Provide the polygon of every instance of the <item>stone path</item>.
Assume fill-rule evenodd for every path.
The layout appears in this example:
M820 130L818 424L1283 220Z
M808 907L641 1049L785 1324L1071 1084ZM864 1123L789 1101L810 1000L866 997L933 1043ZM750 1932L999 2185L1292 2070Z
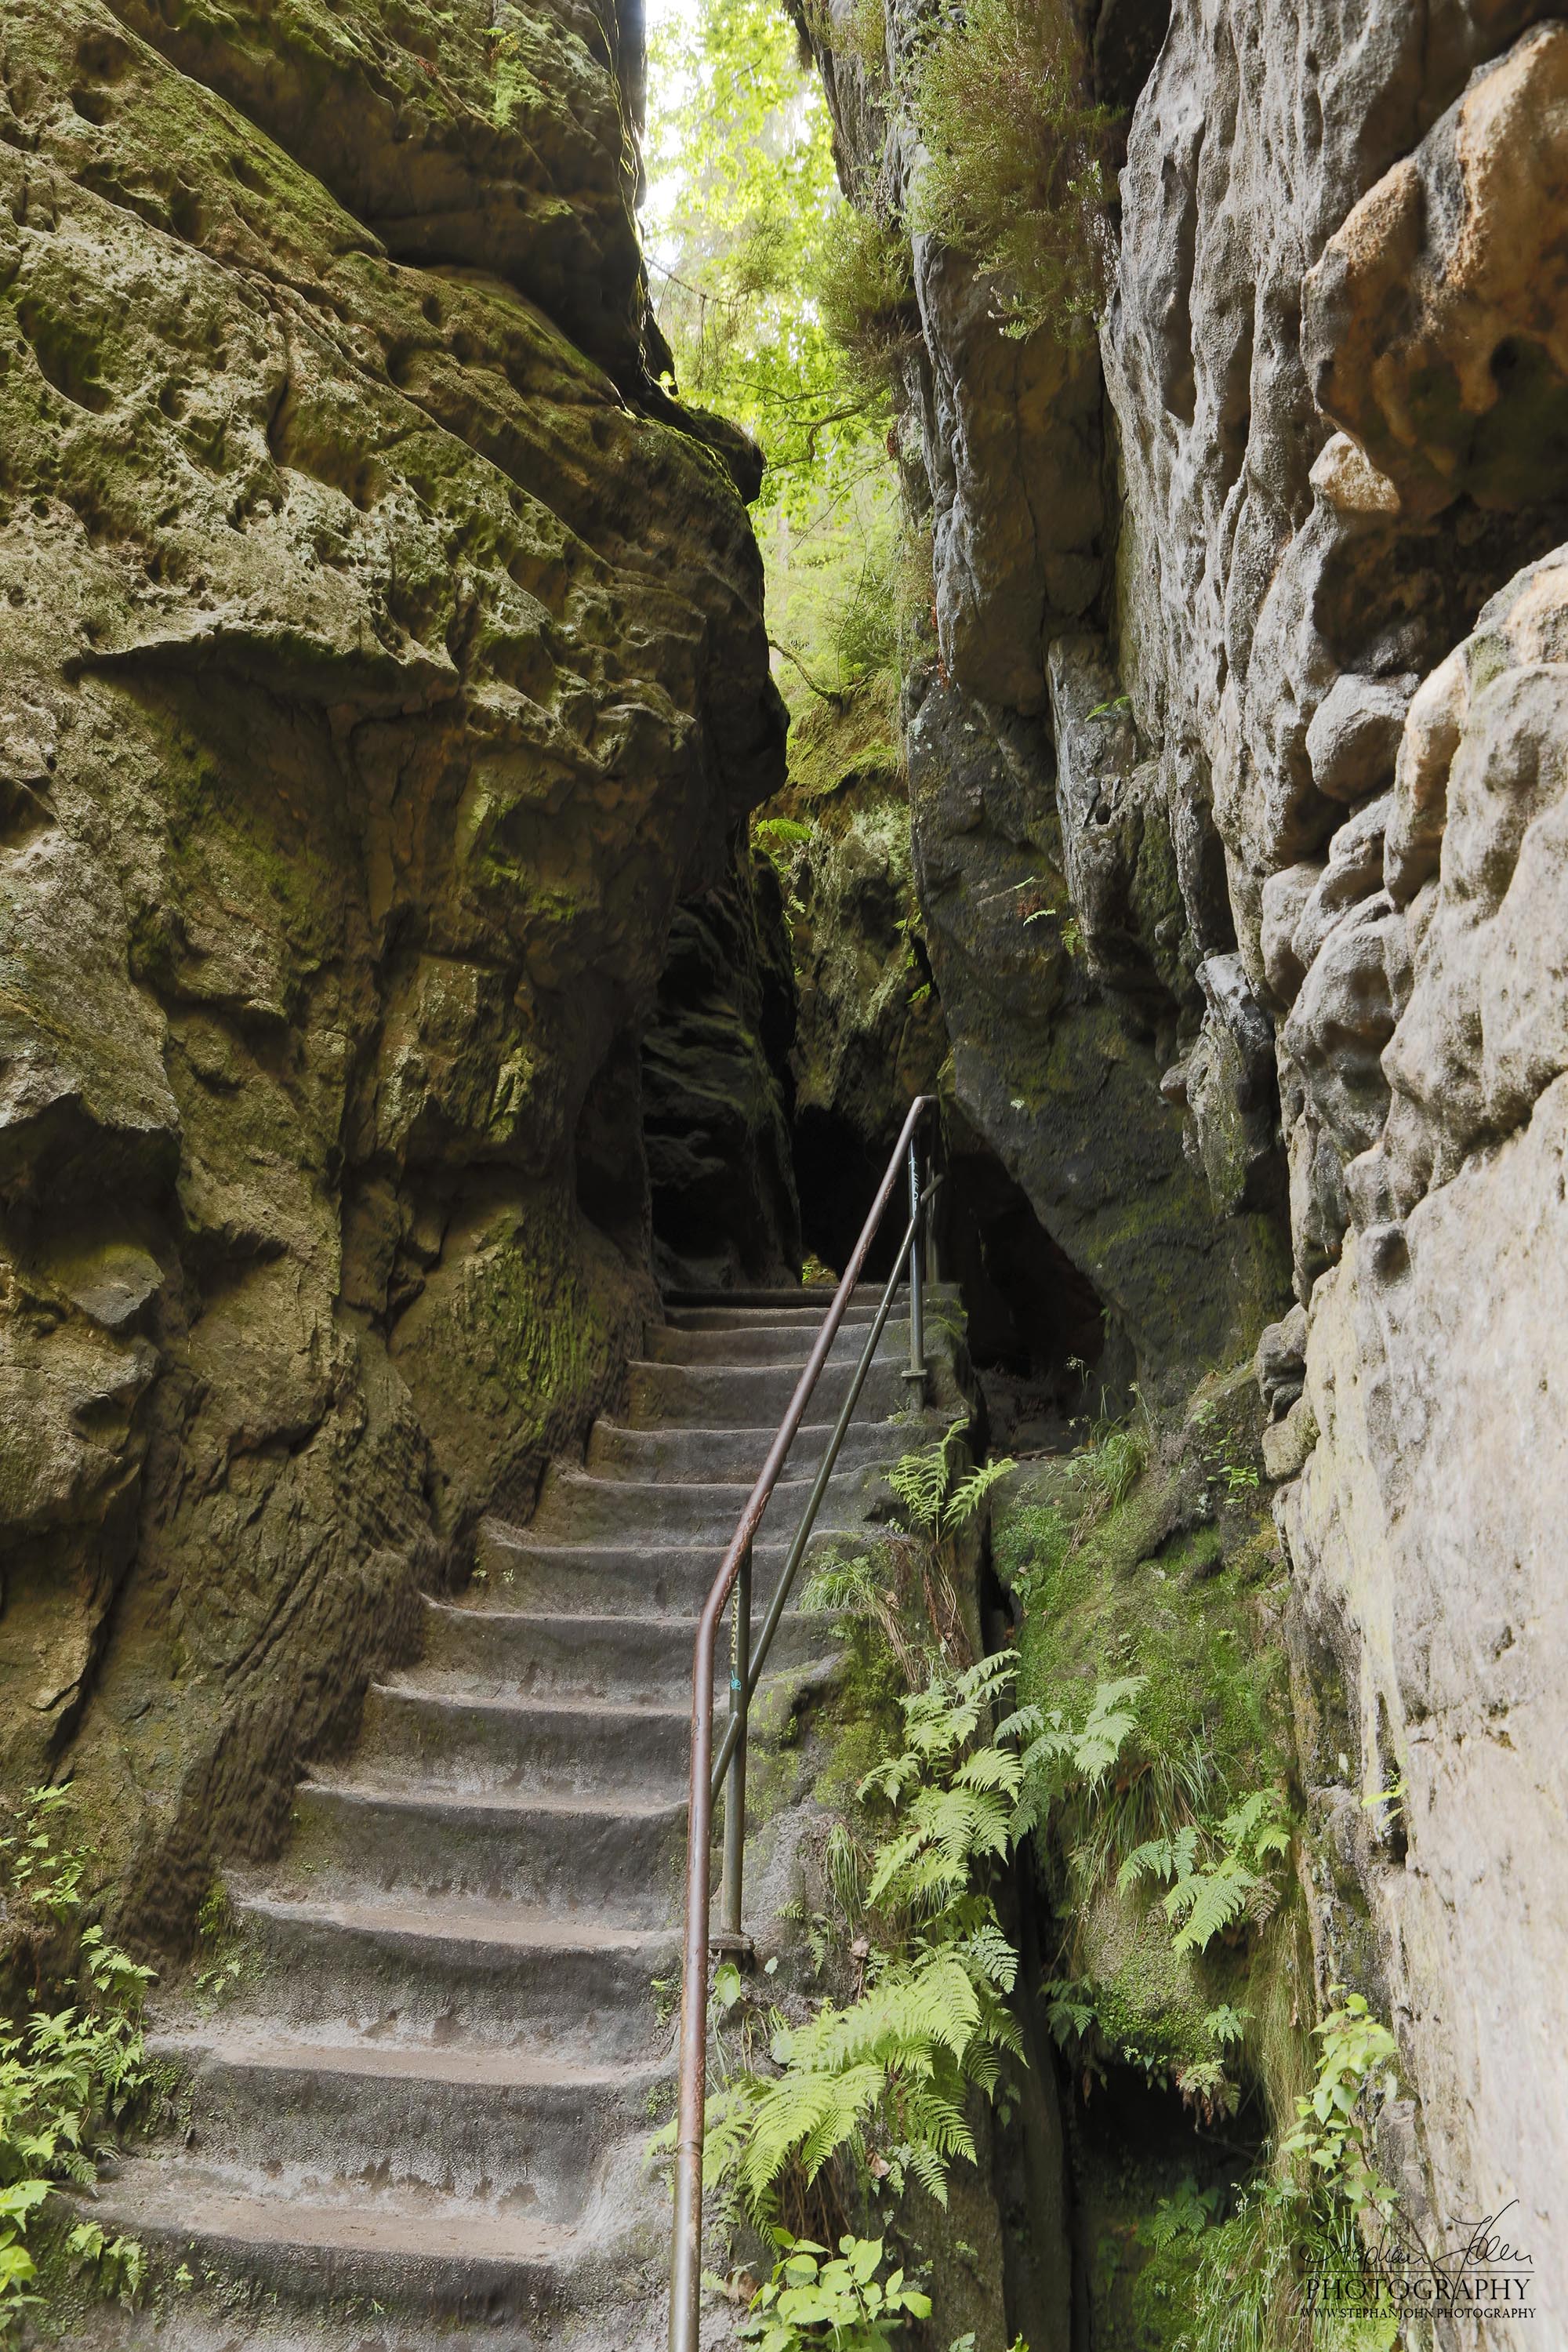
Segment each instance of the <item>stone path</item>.
M621 2351L662 2338L668 2199L641 2162L654 2116L669 2112L690 1661L697 1613L826 1305L801 1291L748 1294L744 1304L674 1306L631 1371L626 1421L595 1424L583 1467L555 1468L528 1528L486 1527L477 1581L459 1602L430 1601L423 1663L373 1687L353 1758L302 1784L289 1850L267 1881L234 1888L245 1971L221 2008L162 2020L156 2046L184 2080L184 2137L129 2163L100 2193L99 2216L191 2269L195 2287L106 2333L104 2342L235 2352L247 2346L577 2345ZM826 1528L855 1523L868 1480L908 1448L907 1325L889 1325L822 1516ZM873 1312L867 1304L836 1346L755 1553L759 1619ZM773 1655L782 1671L828 1650L826 1621L790 1612Z

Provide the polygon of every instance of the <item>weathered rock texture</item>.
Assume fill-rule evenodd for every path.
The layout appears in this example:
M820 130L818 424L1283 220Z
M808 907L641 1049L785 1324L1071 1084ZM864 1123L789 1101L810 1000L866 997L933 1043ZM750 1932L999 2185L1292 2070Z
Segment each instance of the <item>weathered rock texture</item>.
M1557 1383L1564 1235L1561 1092L1568 1059L1562 543L1568 539L1568 28L1533 0L1378 0L1349 13L1324 0L1181 0L1085 12L1101 90L1127 106L1116 270L1097 360L1005 342L963 261L915 239L921 337L905 369L900 444L911 510L932 526L937 656L911 680L906 719L919 883L963 1103L1128 1330L1156 1384L1193 1374L1287 1305L1274 1271L1287 1235L1298 1309L1267 1333L1258 1361L1292 1561L1303 1757L1321 1859L1319 1972L1364 1981L1398 2021L1433 2201L1456 2224L1515 2198L1543 2305L1568 2305L1561 2213L1568 2037L1562 1966L1563 1654L1552 1567L1568 1457ZM851 193L897 212L920 157L896 89L922 7L889 7L887 75L837 58L827 75ZM1362 1797L1408 1777L1404 1828Z
M815 707L791 730L788 786L767 814L784 824L773 850L782 877L799 1003L791 1056L794 1099L794 1148L808 1246L831 1265L847 1262L915 1095L935 1091L948 1041L933 999L913 885L907 794L891 696L875 680L841 708Z
M678 908L642 1054L643 1118L647 1152L656 1270L670 1287L714 1289L797 1279L801 1259L800 1214L792 1150L790 1048L795 1027L795 990L781 892L774 868L737 837L720 881Z
M935 1239L943 1273L963 1285L972 1356L995 1437L1011 1426L1016 1402L1038 1412L1079 1394L1082 1382L1068 1362L1101 1363L1105 1322L1098 1296L1041 1226L1026 1197L956 1099L945 1014L928 950L925 913L916 891L908 800L890 680L865 682L842 706L816 705L791 730L788 784L763 819L763 840L776 840L799 1002L789 1068L794 1099L793 1148L806 1244L833 1267L847 1263L915 1095L933 1094L941 1099L947 1187L935 1210ZM885 1229L873 1247L872 1269L885 1272L896 1235ZM786 829L776 837L765 828L779 817Z
M423 25L400 8L14 0L0 20L0 1549L5 1579L0 1706L12 1776L70 1770L132 1927L155 1935L187 1915L219 1853L266 1847L303 1752L350 1718L366 1674L405 1639L419 1580L443 1576L487 1504L527 1509L541 1462L605 1401L651 1301L637 1046L676 904L715 879L723 842L781 773L781 712L766 673L757 552L728 475L698 439L639 412L641 303L626 136L639 65L609 8L509 13L500 55L524 95L497 119L498 36L471 0Z

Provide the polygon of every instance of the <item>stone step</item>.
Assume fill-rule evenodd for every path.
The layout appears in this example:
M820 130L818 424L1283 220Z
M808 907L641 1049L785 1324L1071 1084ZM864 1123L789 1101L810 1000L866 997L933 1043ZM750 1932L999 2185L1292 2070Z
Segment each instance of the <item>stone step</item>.
M766 1364L789 1364L798 1372L805 1368L816 1334L813 1330L752 1325L693 1330L668 1325L651 1329L647 1335L646 1350L647 1360L739 1367ZM870 1318L841 1326L831 1341L827 1363L858 1362L870 1339ZM910 1339L908 1321L889 1320L879 1339L876 1360L895 1359L901 1363L908 1360Z
M651 1543L727 1545L751 1498L754 1482L665 1482L602 1478L588 1470L559 1469L547 1476L536 1511L525 1529L510 1532L536 1545L618 1541L637 1538ZM877 1500L889 1500L881 1464L851 1461L837 1463L820 1507L824 1518L842 1527L863 1517ZM763 1540L789 1540L799 1524L815 1482L808 1476L783 1478L767 1499L759 1526Z
M424 1675L463 1677L476 1689L498 1695L582 1693L599 1699L684 1703L690 1687L697 1619L695 1607L686 1615L564 1614L530 1610L429 1602ZM769 1662L770 1670L794 1671L836 1652L836 1614L806 1614L791 1608L782 1618Z
M728 1537L699 1544L608 1542L574 1545L535 1543L525 1534L489 1524L481 1529L479 1549L488 1601L514 1602L520 1610L566 1614L698 1615L723 1560ZM773 1591L790 1546L759 1541L753 1548L753 1600L760 1611ZM806 1549L807 1567L826 1547L864 1536L866 1529L830 1526L816 1528Z
M640 2063L570 2061L530 2049L454 2042L425 2049L397 2044L292 2042L275 2036L222 2033L155 2037L151 2054L177 2072L187 2147L215 2175L229 2179L237 2191L334 2203L358 2196L373 2208L389 2197L456 2195L483 2210L526 2209L531 2221L569 2224L584 2207L607 2149L647 2124L650 2095L672 2076L669 2055Z
M794 1397L799 1373L788 1365L745 1368L664 1364L644 1360L629 1367L627 1419L635 1428L666 1424L691 1427L723 1426L776 1431ZM867 1421L884 1421L903 1413L920 1402L897 1360L878 1359L868 1371L856 1409ZM808 1411L812 1421L832 1420L842 1408L856 1367L837 1359L825 1366L811 1394Z
M664 1293L665 1309L793 1308L815 1313L819 1322L836 1295L837 1285L816 1284L741 1286L718 1292L675 1288Z
M475 1897L547 1906L636 1927L666 1926L675 1916L679 1858L684 1841L685 1802L628 1794L552 1797L538 1791L454 1794L381 1783L362 1777L308 1780L295 1793L296 1836L289 1860L299 1872L333 1894L422 1891L433 1898Z
M679 1949L676 1927L646 1929L510 1904L386 1898L331 1901L241 1893L232 1906L245 1963L235 2005L287 2031L340 2041L365 2036L412 2046L481 2042L513 2043L524 2028L533 2046L564 2056L621 2061L645 2057L668 2041L668 2025L660 2026L655 1984L679 1977Z
M740 1288L724 1292L672 1290L663 1294L667 1321L682 1320L687 1315L759 1313L768 1316L796 1314L819 1327L836 1294L836 1286L815 1286ZM851 1297L847 1312L869 1316L874 1313L887 1278L885 1272L880 1278L863 1276ZM926 1304L961 1309L960 1287L953 1283L927 1281L923 1293Z
M89 2210L106 2231L132 2235L150 2250L198 2264L208 2284L226 2283L247 2303L257 2296L289 2309L359 2305L362 2342L366 2306L437 2315L449 2324L541 2324L574 2300L573 2273L584 2263L581 2233L521 2213L479 2209L459 2197L369 2200L361 2192L340 2201L244 2192L210 2168L170 2158L142 2160L100 2193ZM230 2347L248 2343L243 2318ZM604 2275L604 2257L590 2265Z
M771 1431L725 1428L641 1429L599 1420L590 1433L584 1466L595 1476L662 1481L667 1484L738 1483L750 1490L765 1462L773 1434ZM838 1457L841 1464L891 1464L914 1443L924 1443L924 1433L903 1423L865 1422L858 1412L845 1434ZM796 1478L814 1475L823 1457L834 1424L821 1422L800 1428L786 1461L786 1475Z
M689 1332L708 1331L791 1330L805 1334L806 1348L826 1319L826 1307L731 1307L713 1305L684 1307L667 1305L665 1322L661 1328ZM840 1328L855 1324L862 1328L873 1319L880 1300L880 1288L863 1287L854 1295L841 1319ZM901 1312L900 1301L907 1294L895 1297L893 1313Z
M554 1470L527 1528L486 1522L474 1588L461 1599L426 1601L424 1657L372 1685L353 1763L321 1766L296 1794L296 1833L276 1873L236 1886L229 1990L207 2013L164 2017L154 2053L176 2070L188 2145L128 2163L94 2205L95 2218L197 2272L197 2285L113 2342L121 2352L641 2352L659 2336L668 2261L668 2194L642 2163L652 2116L669 2096L685 1826L690 1671L698 1618L832 1295L821 1286L675 1297L631 1374L626 1418L595 1425L583 1467ZM874 1537L888 1467L942 1424L902 1378L908 1334L889 1325L832 1482L812 1550ZM868 1284L854 1300L756 1545L754 1609L765 1609L880 1294ZM791 1606L763 1688L786 1706L794 1682L836 1670L837 1619ZM939 1393L952 1393L951 1354L940 1356ZM715 1663L716 1698L727 1677L727 1633Z
M412 1672L372 1687L364 1711L358 1759L378 1781L391 1776L446 1790L538 1789L551 1794L602 1794L616 1789L658 1789L674 1801L685 1785L689 1748L689 1707L686 1705L614 1702L574 1693L557 1699L486 1697L455 1691Z

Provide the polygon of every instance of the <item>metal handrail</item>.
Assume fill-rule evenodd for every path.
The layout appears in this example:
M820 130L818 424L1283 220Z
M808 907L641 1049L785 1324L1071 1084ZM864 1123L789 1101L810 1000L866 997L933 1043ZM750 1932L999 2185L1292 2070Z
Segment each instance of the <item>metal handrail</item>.
M698 2352L704 2120L712 1806L726 1780L723 1941L740 1943L749 1706L906 1265L910 1286L910 1362L905 1376L922 1398L924 1383L922 1234L940 1179L921 1189L916 1135L935 1097L921 1095L912 1105L861 1232L702 1610L694 1648L688 1852L679 2048L679 2083L669 2329L669 2352ZM902 1170L908 1166L910 1216L864 1349L817 1473L753 1654L751 1639L752 1549L758 1526L784 1464ZM713 1683L719 1624L732 1590L736 1596L730 1677L730 1719L719 1754L713 1755Z

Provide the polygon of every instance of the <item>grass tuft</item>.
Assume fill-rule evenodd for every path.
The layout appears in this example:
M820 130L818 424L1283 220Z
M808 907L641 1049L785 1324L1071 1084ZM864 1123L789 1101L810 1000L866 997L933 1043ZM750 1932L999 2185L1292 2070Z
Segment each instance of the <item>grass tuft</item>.
M913 73L913 111L931 158L915 186L914 224L965 252L994 279L1006 331L1020 338L1043 331L1068 347L1089 341L1107 294L1110 271L1109 142L1114 117L1085 98L1087 72L1081 37L1067 0L970 0L945 10Z

